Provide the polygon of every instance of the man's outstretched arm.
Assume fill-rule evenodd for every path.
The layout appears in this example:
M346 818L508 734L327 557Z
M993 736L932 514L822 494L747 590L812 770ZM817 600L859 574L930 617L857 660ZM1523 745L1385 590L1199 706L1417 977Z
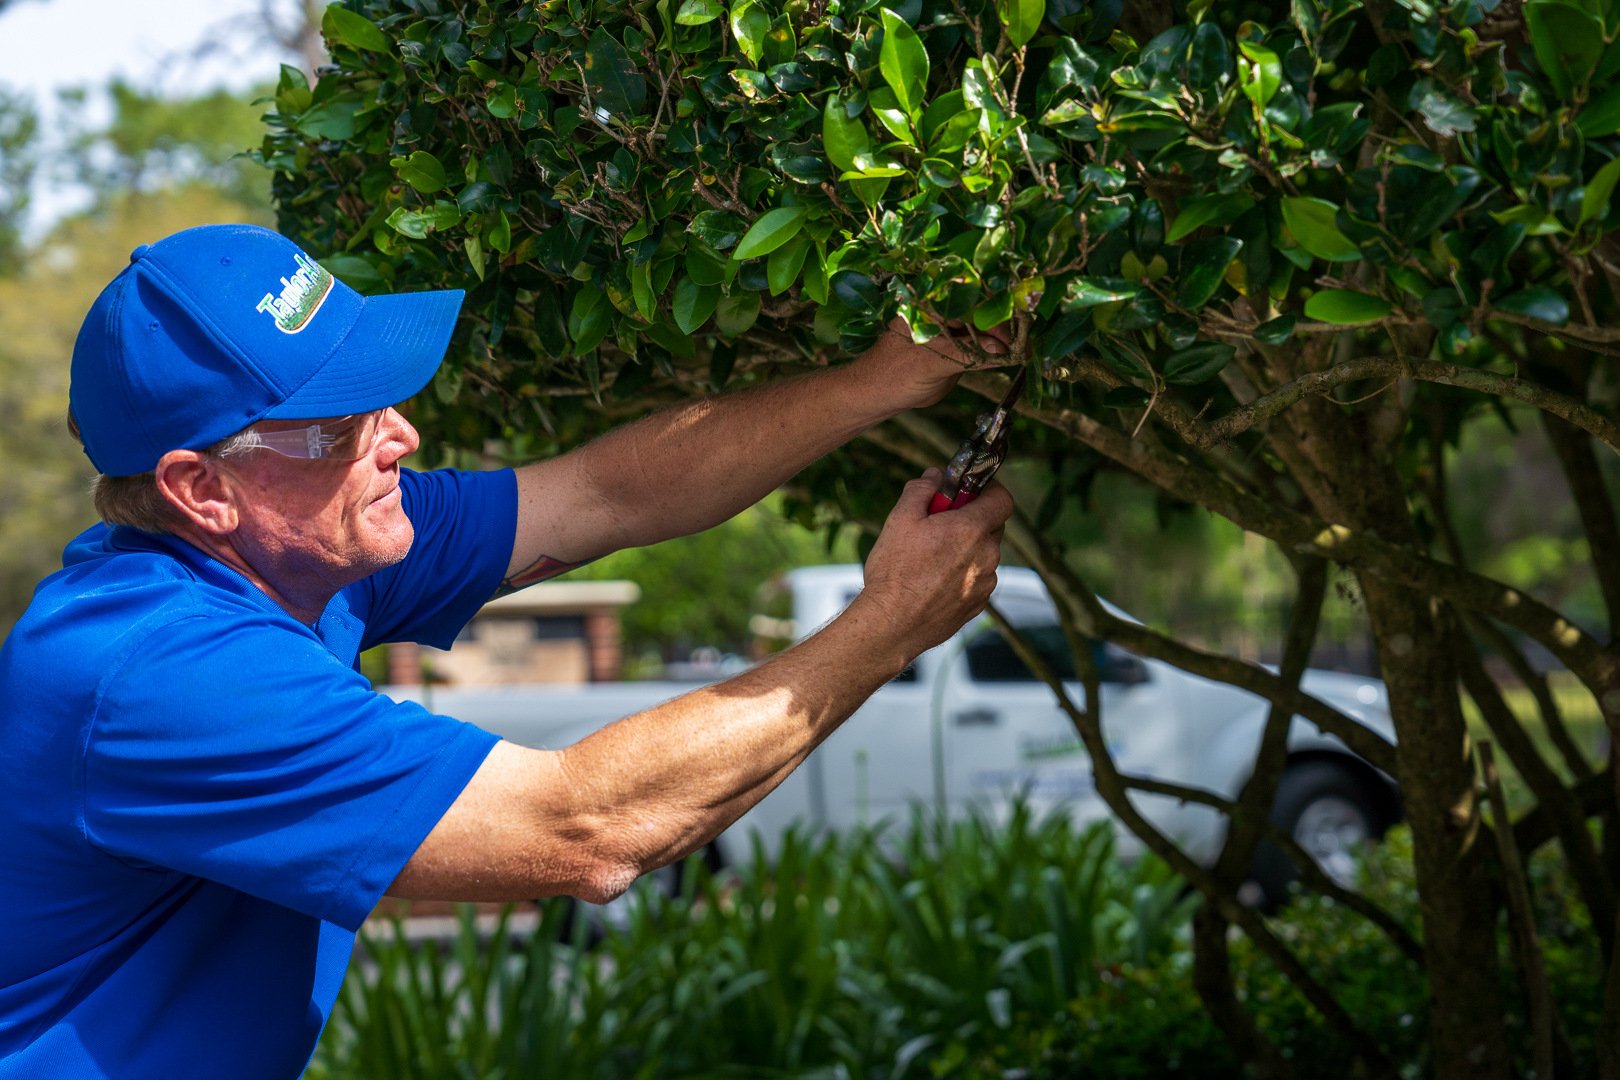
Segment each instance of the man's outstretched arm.
M614 723L562 751L540 751L499 743L396 880L389 893L408 898L499 900L565 894L600 902L625 890L636 876L701 847L766 795L872 693L920 653L947 638L983 607L995 582L1001 532L1013 505L1004 488L993 486L967 508L929 517L926 510L939 476L933 472L907 485L867 562L865 589L843 614L810 638L736 678L705 688Z
M701 531L751 506L813 461L877 423L904 410L931 404L943 397L970 362L946 335L918 346L898 319L869 352L852 362L663 410L559 457L519 468L518 528L505 588L519 588L610 552Z

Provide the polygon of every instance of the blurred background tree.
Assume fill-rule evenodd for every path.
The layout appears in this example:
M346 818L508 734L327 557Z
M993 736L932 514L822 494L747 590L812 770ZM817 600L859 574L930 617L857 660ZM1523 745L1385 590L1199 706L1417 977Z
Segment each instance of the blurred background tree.
M93 471L65 427L71 349L85 312L99 290L121 270L134 247L195 224L236 220L272 224L268 182L262 169L241 154L262 138L261 107L250 103L255 96L219 91L176 98L114 79L100 101L88 86L64 92L56 103L51 131L42 131L39 103L0 82L0 451L7 463L0 479L0 636L10 629L41 578L58 567L64 542L95 520L88 487ZM31 193L43 183L82 191L87 206L30 233Z

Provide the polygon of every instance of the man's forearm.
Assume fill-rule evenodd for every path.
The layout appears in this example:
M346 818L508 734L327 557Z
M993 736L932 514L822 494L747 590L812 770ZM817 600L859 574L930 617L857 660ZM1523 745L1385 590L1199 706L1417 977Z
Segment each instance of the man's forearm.
M507 587L517 588L623 547L640 546L712 527L758 501L813 461L881 421L905 409L931 403L947 392L965 363L947 346L915 345L904 332L891 328L874 348L853 362L667 409L569 453L519 469L519 522Z
M880 611L860 602L820 633L744 674L625 718L560 751L539 751L501 742L389 889L391 895L407 898L506 900L567 893L600 903L621 891L640 873L673 860L708 841L770 792L866 698L905 665L908 650Z
M612 433L579 450L583 475L591 487L619 503L624 532L620 546L638 546L707 529L751 506L815 460L899 411L902 405L883 392L871 369L850 363L667 409Z
M714 837L767 795L880 686L895 676L909 659L892 630L856 607L818 634L742 675L698 690L609 726L563 751L565 769L571 777L593 777L588 790L575 786L576 800L568 809L570 819L601 818L605 846L618 837L620 853L639 873L671 861Z

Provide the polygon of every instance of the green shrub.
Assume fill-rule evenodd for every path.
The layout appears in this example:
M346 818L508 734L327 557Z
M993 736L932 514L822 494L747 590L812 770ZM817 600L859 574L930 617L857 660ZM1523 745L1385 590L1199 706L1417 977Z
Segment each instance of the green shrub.
M1078 999L1105 989L1131 967L1156 968L1181 946L1190 908L1181 883L1152 859L1124 868L1115 859L1107 825L1076 833L1063 818L1037 820L1022 806L1003 824L976 818L949 824L930 823L919 813L908 829L814 840L790 833L773 866L717 876L690 859L678 897L638 889L624 924L610 928L596 949L558 940L562 905L547 902L540 929L517 941L504 923L485 941L466 914L454 943L412 944L399 929L366 936L310 1073L312 1078L556 1075L587 1077L789 1074L839 1068L864 1076L925 1076L932 1062L977 1058L999 1047L1027 1049Z
M1194 991L1188 917L1197 897L1154 859L1121 866L1106 825L1075 832L1064 818L1037 819L1021 806L1003 823L977 818L945 824L918 814L907 828L818 838L789 834L774 865L715 875L697 858L688 861L678 896L637 888L628 918L587 949L583 920L565 941L566 903L545 901L538 930L520 936L507 921L481 935L467 909L453 942L411 943L397 921L367 934L309 1074L312 1080L399 1078L772 1076L981 1077L1238 1078L1243 1072ZM1427 990L1421 972L1367 921L1330 900L1303 895L1272 926L1405 1074L1419 1077L1427 1070ZM1594 940L1560 862L1547 850L1531 862L1547 971L1582 1076L1594 1069L1602 989ZM1232 945L1238 993L1259 1026L1303 1076L1338 1076L1350 1054L1279 971L1244 939ZM1406 829L1396 829L1363 864L1361 890L1417 933L1418 912ZM1522 1055L1529 1045L1520 989L1508 978L1509 1030Z

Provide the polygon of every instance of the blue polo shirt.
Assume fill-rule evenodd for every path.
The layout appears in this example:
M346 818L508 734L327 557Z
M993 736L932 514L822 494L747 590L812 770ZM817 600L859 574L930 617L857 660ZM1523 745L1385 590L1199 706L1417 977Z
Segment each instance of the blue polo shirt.
M517 491L512 473L402 473L403 503L417 534L407 558L336 595L314 629L297 622L239 574L178 539L96 525L68 545L62 570L45 580L0 652L0 954L0 1078L290 1078L304 1070L337 994L361 923L497 741L476 727L377 695L354 667L359 650L384 641L416 641L444 647L497 588L512 551Z

